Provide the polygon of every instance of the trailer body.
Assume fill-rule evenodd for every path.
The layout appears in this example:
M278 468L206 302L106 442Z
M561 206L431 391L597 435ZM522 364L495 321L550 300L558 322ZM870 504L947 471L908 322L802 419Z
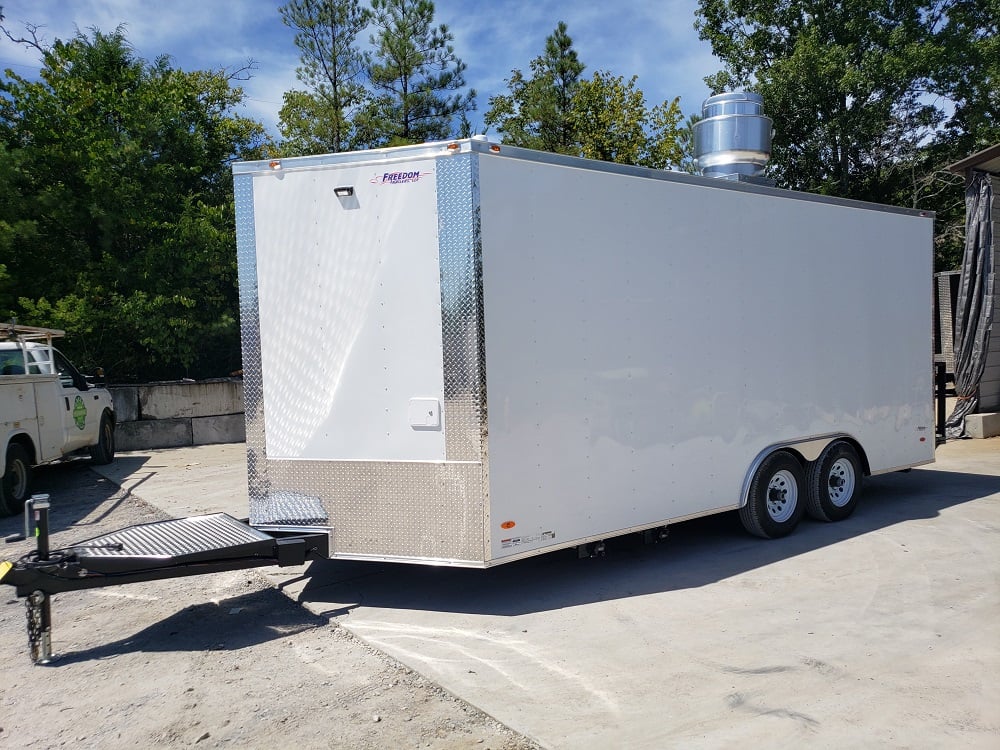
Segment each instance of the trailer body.
M932 217L910 211L734 182L558 156L472 140L234 165L246 408L250 521L260 530L328 530L330 556L483 567L745 505L758 466L780 448L807 465L838 439L856 445L865 473L879 474L931 462L934 449L931 319Z

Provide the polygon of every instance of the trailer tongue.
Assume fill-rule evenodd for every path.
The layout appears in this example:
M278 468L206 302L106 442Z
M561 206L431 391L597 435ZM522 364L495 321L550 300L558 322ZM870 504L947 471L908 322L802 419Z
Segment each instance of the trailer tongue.
M298 534L266 533L223 513L167 520L129 527L55 550L49 549L48 496L37 496L31 500L35 521L36 550L13 562L0 562L0 582L14 586L17 596L26 598L29 643L32 661L39 664L51 662L51 596L57 593L163 579L268 566L291 566L330 556L327 532Z

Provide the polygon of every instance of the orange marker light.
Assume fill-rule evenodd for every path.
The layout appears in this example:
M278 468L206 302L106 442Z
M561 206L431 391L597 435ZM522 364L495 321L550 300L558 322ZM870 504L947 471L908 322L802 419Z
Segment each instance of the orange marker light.
M515 527L515 525L516 525L514 521L506 521L502 523L501 524L501 528L507 530Z

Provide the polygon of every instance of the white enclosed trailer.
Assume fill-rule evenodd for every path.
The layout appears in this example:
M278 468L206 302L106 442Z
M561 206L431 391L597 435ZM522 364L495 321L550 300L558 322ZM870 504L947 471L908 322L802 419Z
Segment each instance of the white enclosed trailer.
M331 557L485 566L738 508L748 530L763 537L790 533L806 508L824 520L838 520L853 511L862 478L934 460L931 339L932 217L917 212L721 180L544 154L473 139L363 152L244 163L234 165L246 404L250 521L261 530L329 530Z

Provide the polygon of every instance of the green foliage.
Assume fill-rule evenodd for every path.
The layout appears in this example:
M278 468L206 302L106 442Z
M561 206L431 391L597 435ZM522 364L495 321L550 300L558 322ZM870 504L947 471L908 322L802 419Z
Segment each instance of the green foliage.
M361 7L358 0L290 0L278 10L285 24L296 30L295 41L301 53L302 64L297 70L297 77L307 87L307 91L289 91L284 96L284 104L281 110L279 128L285 140L283 150L288 153L308 154L343 151L349 147L353 134L352 119L355 112L368 98L364 83L364 58L355 45L356 37L370 20L370 11Z
M943 25L937 35L937 44L941 54L934 80L936 92L948 98L955 108L940 139L952 153L967 155L997 143L1000 139L1000 0L954 0L946 5Z
M627 80L598 70L591 79L582 81L574 97L571 122L583 156L600 160L651 167L661 169L679 165L683 158L680 142L680 123L683 117L678 98L647 110L643 93L636 86L637 76Z
M222 360L238 349L237 300L231 176L227 165L233 158L260 158L265 142L262 125L232 114L244 95L221 73L174 70L165 56L150 62L138 59L120 29L108 35L95 30L42 51L41 80L31 82L7 70L0 83L0 143L6 154L2 168L4 199L0 214L0 238L15 292L0 291L1 315L16 315L25 323L67 329L69 354L85 369L101 364L115 380L225 374L239 367L239 357Z
M372 0L372 18L375 32L371 39L374 50L366 55L372 98L355 119L357 146L374 147L445 139L455 134L454 122L456 118L461 122L467 113L475 108L475 90L463 94L465 64L455 55L451 33L445 24L434 26L434 4L428 0Z
M937 211L937 267L951 267L960 255L955 224L961 222L961 181L945 173L944 166L998 139L997 44L998 0L854 0L837 4L828 0L787 0L777 3L754 0L700 0L696 27L726 68L705 80L714 92L751 87L764 97L766 110L776 123L770 174L782 185L796 189Z
M516 68L507 81L509 93L491 97L489 101L490 108L484 116L485 125L496 126L506 144L565 154L578 154L579 148L572 117L573 100L580 86L580 77L585 67L580 61L564 22L559 22L555 30L546 40L544 53L530 62L531 77L527 78Z
M508 93L489 98L490 108L484 118L485 124L497 127L505 142L512 145L615 162L660 168L679 167L684 160L682 115L678 97L648 110L643 92L637 87L637 77L626 78L599 70L589 79L580 78L584 67L574 48L565 23L561 22L546 40L545 52L531 61L529 78L516 68L507 81Z

